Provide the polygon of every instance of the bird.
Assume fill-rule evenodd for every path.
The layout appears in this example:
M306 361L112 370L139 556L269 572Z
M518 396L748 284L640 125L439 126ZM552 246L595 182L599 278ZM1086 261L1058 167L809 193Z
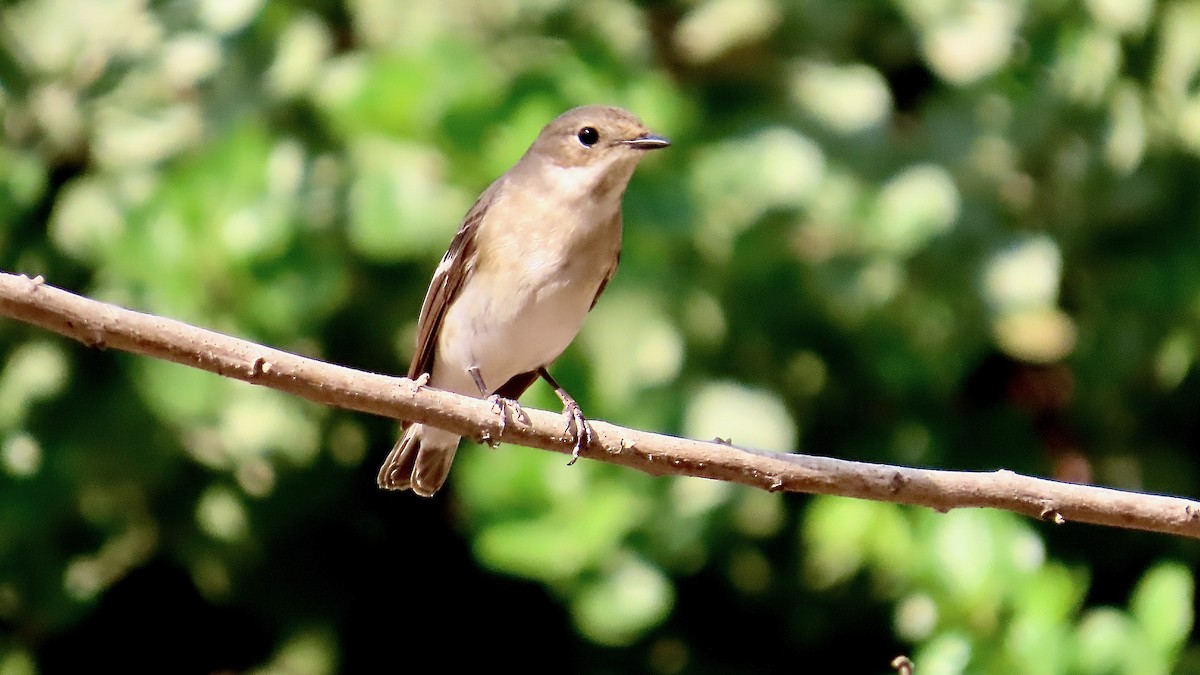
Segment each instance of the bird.
M570 109L546 124L521 158L481 193L463 219L432 279L418 317L416 345L407 377L430 387L491 400L503 423L508 408L525 417L515 400L540 377L553 388L564 405L567 439L575 438L571 463L590 442L591 433L579 405L546 370L570 344L617 269L621 248L623 195L639 161L649 151L670 146L669 140L650 131L637 116L619 107L592 105ZM461 437L422 423L403 422L401 435L378 472L378 486L390 490L407 490L431 498L445 483Z

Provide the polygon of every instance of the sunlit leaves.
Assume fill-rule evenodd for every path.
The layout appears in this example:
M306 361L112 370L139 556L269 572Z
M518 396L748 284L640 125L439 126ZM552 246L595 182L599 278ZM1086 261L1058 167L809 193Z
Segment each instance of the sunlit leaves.
M897 506L823 497L808 512L803 532L806 549L805 579L822 586L848 583L855 575L869 574L878 595L896 599L896 633L921 644L913 658L932 672L1111 673L1120 672L1165 672L1193 623L1192 603L1194 585L1191 573L1169 562L1148 570L1131 595L1128 611L1109 607L1083 609L1083 601L1088 590L1088 575L1047 559L1041 540L1025 522L1010 514L965 509L941 515L924 512L902 516Z
M31 407L41 400L58 393L66 383L70 369L66 356L57 345L41 342L29 342L10 352L0 371L0 429L9 428L24 421Z
M928 64L942 77L954 84L967 85L1000 69L1011 56L1016 43L1015 34L1028 4L1025 0L968 0L964 2L954 2L943 0L901 0L896 3L920 31L921 45Z
M793 86L794 96L800 104L823 124L841 133L854 133L880 126L889 118L892 111L891 95L882 76L873 68L860 64L840 66L816 62L803 64L798 67Z
M949 174L941 167L933 165L918 165L905 168L882 185L866 225L865 237L870 246L885 254L896 255L911 254L921 249L934 237L947 231L958 221L961 205L960 193Z
M786 409L776 397L768 393L727 382L714 382L705 385L694 393L684 414L683 425L684 433L689 437L710 440L716 438L731 440L734 444L746 447L786 451L795 447L799 434Z
M652 294L637 292L632 289L616 288L606 294L593 310L579 342L587 348L593 368L606 374L596 384L597 393L611 406L634 407L637 394L647 388L673 382L678 375L684 356L684 344L677 328L665 319L661 299Z
M798 208L809 200L820 184L825 170L825 159L820 147L796 131L779 127L762 130L748 137L731 139L708 145L692 164L692 190L702 213L702 220L694 225L699 247L718 255L724 255L732 239L772 210Z
M573 614L584 635L601 644L620 645L631 643L667 616L671 610L673 598L672 588L665 576L658 568L633 559L621 559L594 583L585 584L572 603Z
M353 163L357 170L349 194L347 233L353 246L363 256L385 260L422 255L428 258L437 257L457 228L457 222L470 206L471 198L464 190L447 185L444 180L444 160L439 153L420 145L396 143L382 138L364 137L352 150Z
M1150 640L1163 656L1172 656L1182 645L1193 629L1195 619L1193 605L1195 593L1195 580L1191 570L1181 564L1168 562L1159 564L1147 572L1135 589L1130 601L1130 612Z
M0 255L8 267L105 299L290 349L379 370L403 370L428 275L478 191L514 163L548 119L574 104L613 103L630 108L675 145L643 161L626 195L624 265L555 372L595 419L749 446L937 466L1011 465L1050 473L1065 447L1098 481L1195 491L1193 450L1199 282L1194 159L1200 152L1200 14L1194 1L904 0L836 3L507 0L150 3L25 0L0 9ZM1194 555L1165 543L1103 549L1001 513L966 511L938 514L893 505L771 494L705 480L659 479L547 453L465 446L451 476L446 524L489 575L519 577L546 588L583 641L652 651L647 661L664 673L704 665L684 614L720 605L731 626L753 615L787 634L788 649L809 653L828 640L842 614L910 647L920 672L1087 673L1186 671L1192 622ZM5 322L0 331L0 544L0 617L58 630L152 555L179 560L205 598L237 599L256 566L296 572L315 494L336 502L357 538L379 538L377 523L442 512L446 503L396 500L355 511L395 427L159 361L65 347ZM278 625L268 667L337 671L340 628ZM419 564L439 571L452 553L426 548ZM289 555L245 561L237 552L275 556L271 537L286 538ZM539 383L526 402L557 408L557 398ZM0 667L31 671L17 650ZM849 588L837 608L812 609ZM730 598L754 608L730 617Z
M703 62L713 60L727 51L746 44L764 40L779 22L781 9L777 4L768 0L707 0L696 4L677 26L674 38L677 49L688 61Z

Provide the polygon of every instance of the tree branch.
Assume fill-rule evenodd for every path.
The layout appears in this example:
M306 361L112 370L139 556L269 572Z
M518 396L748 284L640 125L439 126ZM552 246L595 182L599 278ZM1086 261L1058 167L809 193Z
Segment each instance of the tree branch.
M716 442L705 442L649 433L592 421L594 443L582 456L639 470L654 475L683 475L733 482L767 490L825 494L925 506L941 511L964 507L986 507L1002 509L1057 523L1075 521L1200 538L1200 503L1185 499L1058 482L1020 475L1004 470L986 473L930 470L848 461L825 457L747 450ZM108 347L159 358L287 392L321 404L425 423L476 439L485 438L569 454L572 442L562 437L562 416L554 412L526 409L531 424L511 423L502 428L489 402L424 387L411 380L363 372L302 357L168 319L116 307L51 287L41 279L0 272L0 314L51 330L94 347Z

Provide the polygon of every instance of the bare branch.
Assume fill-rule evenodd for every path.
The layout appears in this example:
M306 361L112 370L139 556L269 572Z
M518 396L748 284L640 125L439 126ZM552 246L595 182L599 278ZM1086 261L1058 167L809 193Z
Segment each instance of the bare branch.
M583 457L618 464L656 475L683 475L733 482L768 490L836 495L923 506L941 511L968 506L1003 509L1056 523L1081 522L1200 538L1200 503L1185 499L1058 482L1001 471L982 473L931 470L847 461L824 457L748 450L717 442L703 442L634 430L592 421L594 444L583 452ZM94 301L50 286L36 278L0 273L0 313L97 347L113 348L163 359L294 394L317 403L433 425L476 439L487 438L569 454L572 442L562 436L562 418L558 413L527 409L529 424L502 425L488 402L424 387L410 380L357 371L284 352L175 321Z

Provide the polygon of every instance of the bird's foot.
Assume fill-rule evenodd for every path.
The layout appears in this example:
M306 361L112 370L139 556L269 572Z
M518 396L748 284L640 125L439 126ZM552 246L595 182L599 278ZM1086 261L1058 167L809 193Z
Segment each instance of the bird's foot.
M502 397L493 393L487 400L491 403L493 411L499 416L499 430L494 438L486 434L484 439L490 447L495 448L500 444L498 438L503 435L507 427L510 416L526 425L530 425L530 419L521 406L516 400Z
M567 440L574 439L572 457L567 466L573 465L579 457L583 448L589 446L592 440L592 431L586 420L578 403L572 399L565 401L564 416L566 420L566 426L564 430Z
M424 373L411 379L409 385L410 393L415 394L427 388L430 378L430 373Z
M587 422L578 403L549 373L543 366L537 370L538 374L552 386L564 405L564 415L566 419L565 440L574 440L572 457L567 466L575 463L579 457L584 447L589 446L592 440L592 431Z

